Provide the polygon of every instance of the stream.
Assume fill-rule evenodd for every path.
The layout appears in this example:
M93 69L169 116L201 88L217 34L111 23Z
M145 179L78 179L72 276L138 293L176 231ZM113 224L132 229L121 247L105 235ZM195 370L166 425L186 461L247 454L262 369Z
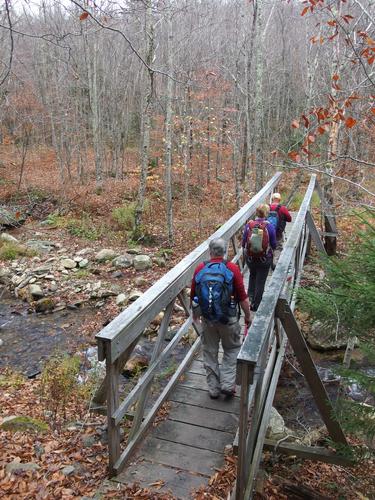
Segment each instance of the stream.
M85 342L87 345L87 339L77 336L77 332L83 321L94 313L89 307L73 310L66 309L51 314L29 313L27 304L16 300L7 290L2 290L0 304L0 368L10 367L19 371L29 377L35 376L41 369L42 362L57 351L74 352Z

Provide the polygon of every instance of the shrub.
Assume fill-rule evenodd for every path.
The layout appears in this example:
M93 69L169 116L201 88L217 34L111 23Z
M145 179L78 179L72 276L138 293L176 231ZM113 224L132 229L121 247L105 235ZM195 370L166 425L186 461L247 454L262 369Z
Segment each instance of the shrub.
M67 229L71 235L80 237L85 239L92 240L96 240L100 238L102 234L102 229L97 227L91 219L89 215L84 213L80 219L71 218L67 222Z
M300 291L300 306L314 318L323 321L333 329L340 325L344 325L344 330L348 337L356 337L359 342L360 347L370 363L375 363L375 311L374 307L375 299L375 227L372 223L375 214L374 210L368 210L366 216L358 215L359 222L365 223L365 231L357 231L360 240L356 244L352 244L348 254L343 258L326 258L323 262L326 272L326 277L321 286ZM375 437L375 424L373 407L368 407L349 400L340 398L336 406L336 416L341 422L344 429L351 433L366 435L371 439ZM370 400L374 399L375 391L375 377L360 368L343 368L338 371L346 383L357 383Z
M132 202L126 205L124 204L112 210L112 217L116 223L121 227L119 228L129 231L133 229L135 222L135 213L136 203Z
M20 256L32 256L36 255L35 251L31 250L24 246L18 244L14 242L0 242L0 260L13 260Z
M56 420L59 413L63 411L63 418L66 419L66 411L67 405L75 396L78 384L77 377L79 372L80 360L78 356L59 355L57 354L48 360L43 369L41 376L41 393L42 397L45 401L46 407L53 412L53 419Z

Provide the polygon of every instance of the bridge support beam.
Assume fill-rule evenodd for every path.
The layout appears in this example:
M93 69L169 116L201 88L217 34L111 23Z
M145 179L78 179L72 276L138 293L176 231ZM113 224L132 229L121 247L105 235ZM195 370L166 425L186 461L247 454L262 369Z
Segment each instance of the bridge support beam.
M309 386L323 420L333 441L344 445L348 444L346 438L338 421L333 418L333 408L331 402L317 371L304 338L288 302L285 298L279 298L276 308L276 314L280 319L289 341L297 358L303 373Z

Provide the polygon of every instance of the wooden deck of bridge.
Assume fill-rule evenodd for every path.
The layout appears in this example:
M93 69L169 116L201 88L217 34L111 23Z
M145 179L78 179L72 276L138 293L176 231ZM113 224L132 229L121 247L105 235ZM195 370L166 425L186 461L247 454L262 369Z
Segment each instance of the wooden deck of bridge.
M158 486L158 491L170 491L176 498L187 499L193 497L194 490L207 483L216 470L224 465L225 446L232 445L238 427L239 413L239 387L235 397L229 398L223 395L214 400L209 397L201 351L169 397L169 411L168 418L151 429L132 457L125 470L112 480L123 483L137 482L143 487ZM244 273L245 288L248 282L248 272ZM288 223L286 231L286 237L292 225ZM218 353L220 361L222 353ZM243 316L241 322L243 326Z

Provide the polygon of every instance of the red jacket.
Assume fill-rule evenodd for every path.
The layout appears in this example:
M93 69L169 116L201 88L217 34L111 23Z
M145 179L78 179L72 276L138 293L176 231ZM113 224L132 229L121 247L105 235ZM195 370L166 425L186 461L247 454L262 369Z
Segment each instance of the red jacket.
M244 287L243 277L242 276L238 265L231 262L227 262L227 266L229 270L233 272L234 276L233 278L233 282L235 297L238 302L241 302L247 298L247 294ZM192 281L191 288L190 298L193 299L195 295L195 277L198 272L205 266L205 262L201 262L195 269ZM220 262L224 260L221 256L217 258L210 259L210 262Z
M280 204L279 214L281 218L287 222L291 222L292 220L292 218L289 212L285 206L281 205ZM270 206L270 211L275 211L277 208L279 204L277 203L272 203Z

